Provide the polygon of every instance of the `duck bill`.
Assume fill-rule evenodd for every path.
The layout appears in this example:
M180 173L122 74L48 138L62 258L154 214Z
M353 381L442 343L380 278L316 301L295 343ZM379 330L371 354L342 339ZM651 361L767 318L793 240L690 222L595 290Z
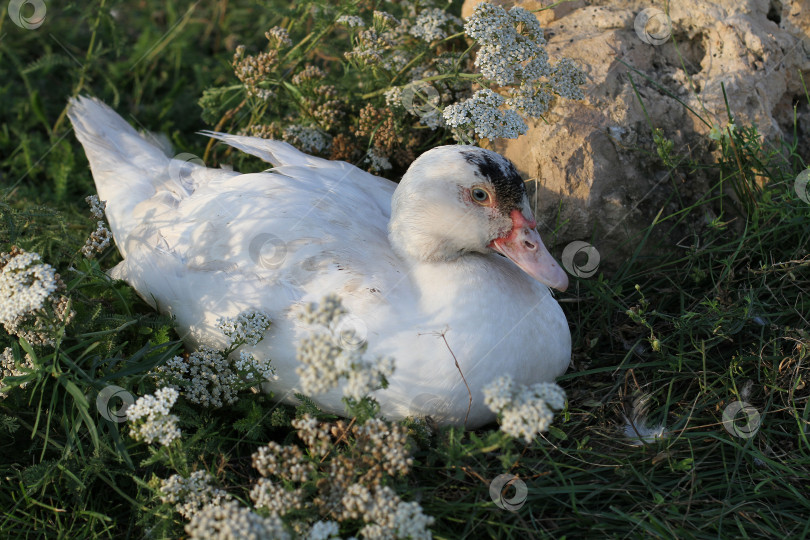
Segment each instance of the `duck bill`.
M519 211L513 210L512 215L514 227L507 236L493 240L489 247L502 254L508 258L531 277L549 287L564 292L568 286L568 279L565 272L544 245L536 229L534 220L527 220Z

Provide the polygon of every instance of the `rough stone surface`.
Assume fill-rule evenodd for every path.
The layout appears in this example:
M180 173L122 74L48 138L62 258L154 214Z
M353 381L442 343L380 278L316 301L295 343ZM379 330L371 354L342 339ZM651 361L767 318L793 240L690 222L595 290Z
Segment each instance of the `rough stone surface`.
M645 8L664 8L664 4L629 0L577 0L537 13L547 35L550 58L571 57L588 72L585 101L561 100L544 122L531 123L528 133L516 140L494 140L491 147L510 158L536 188L533 194L542 235L559 228L554 250L558 255L569 241L585 240L597 247L606 268L614 267L638 246L639 235L663 208L665 216L698 199L716 180L697 171L693 174L674 173L656 155L652 129L659 128L674 144L674 152L698 161L709 160L716 148L706 136L714 123L723 129L729 123L721 85L725 85L729 108L738 126L755 124L763 136L773 140L793 138L793 105L797 105L800 155L810 157L810 116L799 73L810 86L810 0L682 0L670 3L671 39L655 46L641 39L635 29L636 18ZM667 230L661 226L653 238L673 246L688 229ZM653 38L668 30L665 14L647 23ZM532 11L553 2L496 2L507 8L516 4ZM462 14L468 17L477 1L466 1Z

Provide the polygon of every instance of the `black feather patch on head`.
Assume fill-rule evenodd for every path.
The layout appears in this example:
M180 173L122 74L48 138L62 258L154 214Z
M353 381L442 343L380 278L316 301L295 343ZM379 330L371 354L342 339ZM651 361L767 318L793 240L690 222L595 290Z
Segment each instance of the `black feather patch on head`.
M461 151L461 155L468 163L473 166L476 176L488 181L493 185L498 203L498 208L507 215L512 209L521 209L525 192L525 186L515 167L509 160L494 152L483 149Z

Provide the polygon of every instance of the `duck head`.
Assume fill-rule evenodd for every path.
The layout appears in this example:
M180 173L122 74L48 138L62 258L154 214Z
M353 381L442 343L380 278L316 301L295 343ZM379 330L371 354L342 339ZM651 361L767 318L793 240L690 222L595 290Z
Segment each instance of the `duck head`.
M450 261L468 253L503 254L533 278L549 287L564 291L568 285L567 275L545 247L538 233L523 181L512 163L497 153L474 146L452 145L437 147L423 154L413 162L402 179L393 196L389 236L393 248L401 257L429 262Z

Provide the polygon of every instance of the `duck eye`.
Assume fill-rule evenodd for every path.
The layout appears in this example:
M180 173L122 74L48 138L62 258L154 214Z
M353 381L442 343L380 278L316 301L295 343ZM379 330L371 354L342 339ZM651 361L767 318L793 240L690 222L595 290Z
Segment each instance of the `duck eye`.
M489 194L484 190L479 188L475 188L471 191L473 199L477 202L485 202L489 198Z

